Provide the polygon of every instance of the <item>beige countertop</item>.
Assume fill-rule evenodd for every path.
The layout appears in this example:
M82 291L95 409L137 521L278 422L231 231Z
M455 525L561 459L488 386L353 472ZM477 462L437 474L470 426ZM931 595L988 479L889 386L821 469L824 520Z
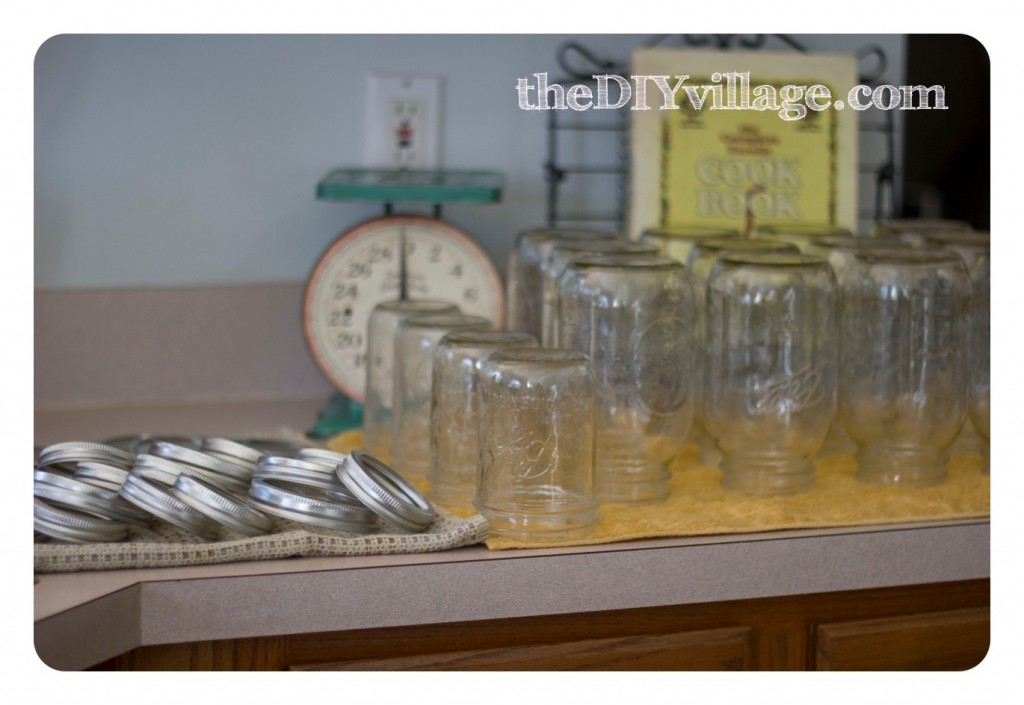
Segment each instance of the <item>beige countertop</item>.
M986 578L990 573L990 525L987 519L691 538L659 539L590 547L493 552L480 545L427 554L326 558L302 558L206 566L36 575L33 600L36 650L44 662L58 669L80 669L142 645L298 633L464 621L720 601ZM309 428L324 399L263 403L139 406L128 408L36 409L35 420L37 446L67 440L95 440L128 433L244 435Z

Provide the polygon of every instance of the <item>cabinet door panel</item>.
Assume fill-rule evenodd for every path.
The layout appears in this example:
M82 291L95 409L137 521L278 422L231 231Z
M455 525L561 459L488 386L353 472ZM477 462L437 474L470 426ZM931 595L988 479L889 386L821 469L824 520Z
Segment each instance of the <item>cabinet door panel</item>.
M818 670L966 670L981 662L989 648L989 608L970 608L957 610L818 625L816 665Z
M663 635L648 635L575 641L557 644L446 653L389 659L319 664L292 667L303 670L620 670L744 670L752 668L751 659L750 630L746 628L724 628Z

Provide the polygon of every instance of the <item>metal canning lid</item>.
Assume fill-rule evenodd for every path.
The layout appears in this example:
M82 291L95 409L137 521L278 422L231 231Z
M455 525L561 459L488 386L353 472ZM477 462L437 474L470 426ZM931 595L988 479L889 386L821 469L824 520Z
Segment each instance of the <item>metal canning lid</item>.
M151 454L167 459L183 463L225 476L247 481L251 476L252 472L250 468L193 449L162 441L157 441L151 450Z
M38 498L34 498L34 526L35 530L50 537L73 543L114 542L127 538L129 531L129 524L121 521L97 518L76 512L55 507Z
M332 473L335 467L343 462L347 456L346 454L322 448L308 447L299 450L297 454L299 459L327 464L331 466Z
M260 464L254 473L253 478L268 479L286 481L314 488L335 492L342 495L350 502L357 502L356 498L352 496L338 478L331 467L325 466L315 466L311 468L303 468L281 464Z
M327 528L360 533L368 533L376 527L376 515L365 507L313 498L305 494L281 487L277 481L254 478L250 488L250 499L267 512L302 523L308 523Z
M210 437L203 440L200 450L218 457L225 456L228 460L233 459L242 461L249 465L256 465L265 452L242 443L228 439L215 437Z
M272 519L252 506L228 494L210 483L198 478L182 474L177 479L170 491L173 496L202 514L246 536L256 536L269 533L275 528Z
M142 433L118 436L105 439L103 443L136 453L149 453L152 444L159 440L166 441L181 445L198 449L202 439L187 436L159 435L148 433Z
M245 493L248 489L248 482L208 471L183 463L148 454L140 454L131 472L136 475L169 487L174 484L178 476L183 474L200 478L226 490Z
M35 470L33 492L35 496L55 502L68 508L94 515L102 518L119 520L142 526L148 526L150 519L149 513L142 512L119 497L119 493L44 470Z
M77 463L73 479L105 489L117 492L130 471L108 464L91 461L86 461Z
M120 495L137 506L170 523L188 532L208 540L213 540L218 537L219 524L180 501L159 485L135 475L129 475L120 491Z
M431 504L416 489L397 473L381 461L362 451L353 451L339 467L337 473L343 484L368 507L384 518L404 529L415 532L424 530L435 520L436 514Z
M134 458L133 454L114 447L103 444L84 442L71 442L52 445L40 451L39 456L39 465L56 467L73 473L77 463L90 461L103 463L124 469L130 468Z
M66 462L70 459L75 458L82 460L94 460L120 466L126 465L130 466L134 459L134 453L107 444L81 441L73 441L50 445L40 450L40 464L45 465L57 462ZM56 461L52 458L61 458Z

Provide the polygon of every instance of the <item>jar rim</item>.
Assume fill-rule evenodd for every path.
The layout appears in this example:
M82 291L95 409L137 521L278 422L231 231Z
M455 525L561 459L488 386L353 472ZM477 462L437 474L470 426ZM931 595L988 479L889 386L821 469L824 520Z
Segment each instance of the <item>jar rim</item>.
M558 348L520 348L497 351L488 358L488 364L499 364L505 362L511 362L544 365L555 365L560 366L571 365L588 364L590 360L586 354L578 351Z
M753 252L749 253L724 254L718 261L722 267L753 267L799 269L831 268L827 260L817 256L800 253L778 252Z
M574 258L568 262L567 268L574 269L630 269L651 271L670 270L685 270L684 265L677 260L657 255L621 253L617 254L597 255Z
M929 267L937 265L963 265L963 259L954 252L939 250L923 250L911 249L909 250L869 250L854 253L855 259L869 265L894 266Z
M740 237L740 231L730 228L717 228L710 226L695 226L666 226L649 228L643 231L642 236L660 237L670 239L695 239L717 237Z
M715 252L799 252L798 248L792 243L764 238L754 239L735 239L725 238L717 239L713 238L698 243L693 250L698 253Z

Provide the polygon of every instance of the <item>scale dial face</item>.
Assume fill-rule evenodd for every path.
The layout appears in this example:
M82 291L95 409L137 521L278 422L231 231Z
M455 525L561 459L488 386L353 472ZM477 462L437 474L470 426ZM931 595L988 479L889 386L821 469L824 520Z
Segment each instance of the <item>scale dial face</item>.
M503 310L503 287L499 274L487 255L469 235L440 220L419 216L386 216L365 222L342 234L318 260L307 284L304 302L304 331L309 348L320 369L341 392L359 403L365 400L367 329L371 311L380 302L404 298L448 301L458 306L463 313L484 316L501 329Z

